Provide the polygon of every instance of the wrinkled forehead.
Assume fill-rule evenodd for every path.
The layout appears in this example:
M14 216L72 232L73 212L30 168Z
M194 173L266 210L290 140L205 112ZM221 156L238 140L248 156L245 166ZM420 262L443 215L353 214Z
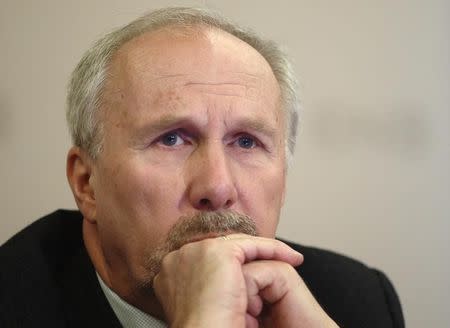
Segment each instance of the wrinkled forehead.
M275 131L276 139L281 141L285 135L285 115L281 108L280 93L279 86L270 66L259 52L246 43L228 33L219 30L209 29L190 33L173 31L160 30L144 34L126 43L116 54L111 63L99 118L103 123L103 135L104 141L118 135L133 136L150 124L161 126L165 115L177 116L175 121L182 119L196 120L197 124L215 119L225 119L227 126L237 125L237 122L252 122L251 126L267 126L267 130ZM214 108L214 115L204 116L199 120L198 112L205 107ZM204 99L216 99L212 104Z
M279 86L270 66L261 54L248 44L226 32L213 28L200 27L185 29L171 27L145 33L129 41L118 50L111 63L109 69L107 88L111 92L110 96L119 93L138 93L150 85L156 86L165 82L166 78L186 76L195 80L218 84L240 80L253 85L259 84L260 89L270 89L271 93L279 97Z

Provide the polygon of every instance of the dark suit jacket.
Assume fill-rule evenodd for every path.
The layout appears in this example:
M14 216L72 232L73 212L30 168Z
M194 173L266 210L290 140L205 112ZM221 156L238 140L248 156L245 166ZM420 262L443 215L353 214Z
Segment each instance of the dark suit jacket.
M93 266L88 256L82 240L81 226L82 220L81 214L76 211L59 210L37 221L7 241L0 249L0 327L121 327L119 322L104 296L97 280ZM404 327L403 317L398 298L393 287L384 274L346 257L327 251L287 243L305 255L305 262L299 267L298 271L318 301L329 315L342 327L350 328L373 327L387 328L392 327Z

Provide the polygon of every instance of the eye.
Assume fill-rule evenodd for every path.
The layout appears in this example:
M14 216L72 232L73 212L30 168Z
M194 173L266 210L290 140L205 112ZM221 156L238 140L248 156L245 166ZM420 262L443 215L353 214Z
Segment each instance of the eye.
M180 145L184 143L184 141L180 135L176 132L169 132L160 137L159 143L160 142L166 146L171 147Z
M255 139L253 137L246 135L242 136L240 136L236 141L240 148L249 149L256 147L257 143Z

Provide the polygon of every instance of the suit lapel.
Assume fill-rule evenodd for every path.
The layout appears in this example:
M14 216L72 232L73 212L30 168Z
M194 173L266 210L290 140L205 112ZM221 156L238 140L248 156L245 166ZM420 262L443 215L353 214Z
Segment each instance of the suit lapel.
M120 328L121 325L105 297L97 279L94 268L83 244L79 252L67 267L63 273L62 286L63 298L65 301L65 313L68 327L105 327Z

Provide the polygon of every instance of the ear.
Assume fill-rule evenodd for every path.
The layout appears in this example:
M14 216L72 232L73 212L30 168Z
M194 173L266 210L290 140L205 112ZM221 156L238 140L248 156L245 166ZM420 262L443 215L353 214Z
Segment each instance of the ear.
M71 189L78 207L82 213L85 219L92 223L96 223L96 206L94 189L92 183L93 161L87 153L79 147L74 146L69 151L67 156L66 173Z

